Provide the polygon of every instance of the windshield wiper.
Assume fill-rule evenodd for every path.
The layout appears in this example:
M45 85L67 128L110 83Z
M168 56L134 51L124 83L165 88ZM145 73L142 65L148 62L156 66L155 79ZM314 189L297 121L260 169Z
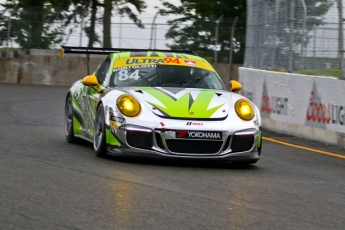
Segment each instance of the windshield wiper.
M205 77L209 75L209 72L205 73L203 76L199 77L198 77L189 81L182 85L183 87L187 87L192 85L198 82Z

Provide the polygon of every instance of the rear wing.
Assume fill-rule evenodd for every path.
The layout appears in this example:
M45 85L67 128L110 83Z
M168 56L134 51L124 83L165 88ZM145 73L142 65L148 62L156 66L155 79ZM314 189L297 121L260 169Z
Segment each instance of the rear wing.
M88 75L89 73L89 58L90 54L103 55L108 55L112 53L123 52L129 52L127 51L134 52L145 52L149 51L158 52L181 53L189 54L193 55L198 56L194 51L180 50L170 50L150 49L143 49L123 48L103 48L83 47L64 46L60 46L60 58L64 58L64 54L67 53L82 54L86 54L87 56L87 63Z
M91 54L104 55L108 55L112 53L121 52L125 52L129 51L134 52L145 52L149 51L160 52L181 53L190 54L197 56L198 56L194 51L182 50L173 50L147 49L143 49L123 48L103 48L83 47L62 46L61 45L60 52L60 58L64 58L64 54L67 53L81 54L85 54L89 55Z

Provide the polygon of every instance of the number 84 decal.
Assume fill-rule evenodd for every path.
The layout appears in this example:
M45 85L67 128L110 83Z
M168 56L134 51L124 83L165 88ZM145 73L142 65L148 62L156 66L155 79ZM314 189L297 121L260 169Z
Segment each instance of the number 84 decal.
M118 79L121 81L125 81L129 79L133 79L137 80L140 79L140 74L139 70L135 70L135 71L131 73L131 71L125 70L121 70L120 72L119 70L119 75Z

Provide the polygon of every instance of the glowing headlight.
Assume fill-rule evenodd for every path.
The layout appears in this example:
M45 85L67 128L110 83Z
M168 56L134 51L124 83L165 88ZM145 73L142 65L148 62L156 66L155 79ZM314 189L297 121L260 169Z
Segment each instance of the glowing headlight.
M126 116L130 117L134 117L138 115L140 113L141 109L139 102L133 97L127 94L123 94L125 95L122 95L118 98L116 103L118 108L120 112Z
M237 101L235 105L235 110L238 116L242 119L247 121L252 119L254 116L254 109L252 105L248 100L244 99L241 99Z

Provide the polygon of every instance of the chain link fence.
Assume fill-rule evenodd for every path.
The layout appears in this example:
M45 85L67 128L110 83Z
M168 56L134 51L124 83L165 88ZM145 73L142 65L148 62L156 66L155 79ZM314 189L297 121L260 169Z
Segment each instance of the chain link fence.
M148 48L167 49L166 44L172 42L164 37L166 32L169 28L169 24L158 23L153 25L150 23L143 23L146 28L139 28L134 23L116 22L111 24L112 38L112 46L119 48ZM82 25L81 23L72 23L67 27L66 27L61 35L61 43L49 46L52 48L57 48L61 45L74 46L87 46L89 38L87 36L83 28L86 24ZM0 34L1 38L0 48L21 48L19 44L16 41L16 28L12 27L9 21L0 21L0 25L10 25L11 33L15 33L15 37L10 37L9 33ZM94 47L102 47L103 31L102 23L98 22L97 21L95 30L98 41L94 43ZM40 41L30 41L33 48L40 49L43 47ZM49 24L52 27L60 27L64 22L57 22Z
M343 0L247 0L247 27L245 57L244 66L248 67L261 69L284 70L291 72L295 72L299 70L306 70L333 71L337 72L341 78L344 78L344 58L343 53L344 49L343 32Z
M204 20L192 21L188 21L177 24L174 32L175 36L167 39L166 35L174 25L168 24L168 20L175 19L171 16L164 16L157 13L156 17L146 18L142 19L144 28L140 28L127 18L123 18L117 15L112 18L111 29L111 43L113 48L170 49L168 45L174 45L178 50L191 49L211 62L225 64L232 63L241 64L243 63L245 43L245 29L246 21L235 18L227 18L223 17ZM81 18L71 22L66 27L63 21L55 20L48 23L44 22L44 30L38 31L27 29L32 27L34 21L8 17L0 18L0 49L3 57L9 54L3 50L24 49L57 49L60 45L71 46L88 46L90 38L87 33L87 29L91 23L89 17ZM103 23L100 19L95 21L95 38L94 47L103 47ZM57 31L58 33L52 35L51 31ZM53 38L59 42L51 42ZM31 15L36 15L36 12L32 12Z

